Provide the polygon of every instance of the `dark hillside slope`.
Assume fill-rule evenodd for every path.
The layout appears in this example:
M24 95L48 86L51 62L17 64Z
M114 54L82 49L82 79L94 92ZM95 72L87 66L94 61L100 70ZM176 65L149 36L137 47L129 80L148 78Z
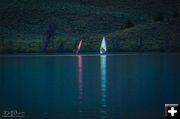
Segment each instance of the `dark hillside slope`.
M109 45L109 50L116 51L180 51L180 19L175 19L177 20L172 20L172 21L168 23L166 22L162 23L158 22L154 23L150 23L139 25L136 26L128 29L122 30L124 31L116 32L112 33L107 36L110 46Z
M1 0L0 9L0 52L6 53L7 52L43 52L43 48L47 45L47 52L57 52L60 46L63 46L63 52L68 52L72 51L72 46L77 40L84 39L85 41L83 46L82 51L97 51L98 49L101 38L104 35L109 36L113 42L109 44L109 50L112 51L131 51L137 51L141 49L158 50L162 50L165 45L161 44L161 48L153 41L153 46L141 46L133 45L129 40L133 40L133 42L137 42L137 39L144 38L151 42L152 37L158 41L156 42L165 43L158 40L161 39L166 38L166 34L168 30L163 29L169 29L174 28L179 26L178 20L173 21L174 19L178 19L180 15L180 1L176 0L106 0L34 0ZM179 38L179 34L174 31L171 39L177 41L176 37ZM154 29L155 33L150 31L150 33L146 31L147 30L146 27ZM175 45L179 43L171 43L173 49L179 49L172 45ZM130 39L123 45L122 40ZM117 45L120 41L122 46ZM142 30L141 26L146 30L143 30ZM134 32L132 34L128 32ZM139 34L135 36L133 34Z

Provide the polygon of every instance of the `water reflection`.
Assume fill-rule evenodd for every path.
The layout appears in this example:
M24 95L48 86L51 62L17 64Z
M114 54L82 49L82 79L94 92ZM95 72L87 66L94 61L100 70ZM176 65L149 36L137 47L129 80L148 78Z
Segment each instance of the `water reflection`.
M100 58L100 66L101 76L100 74L101 78L100 76L101 80L101 116L102 114L101 118L103 119L107 118L107 114L106 107L107 107L106 100L106 90L107 92L106 83L107 83L106 78L106 55L101 55Z
M83 92L83 85L82 74L82 70L83 66L82 65L83 61L82 60L82 56L80 55L78 55L78 84L79 88L78 86L79 90L79 112L82 112L82 107L80 106L82 106Z

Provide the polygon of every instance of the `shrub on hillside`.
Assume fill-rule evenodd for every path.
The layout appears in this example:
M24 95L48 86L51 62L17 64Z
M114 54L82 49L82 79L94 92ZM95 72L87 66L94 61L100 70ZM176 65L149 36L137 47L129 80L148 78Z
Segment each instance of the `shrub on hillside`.
M130 20L127 20L125 24L125 27L123 28L129 28L134 27L134 23Z
M173 14L173 18L178 18L179 16L178 12L176 11L174 11Z
M156 14L154 18L154 19L155 22L160 21L158 22L164 21L165 17L164 18L164 14L159 12L159 13Z

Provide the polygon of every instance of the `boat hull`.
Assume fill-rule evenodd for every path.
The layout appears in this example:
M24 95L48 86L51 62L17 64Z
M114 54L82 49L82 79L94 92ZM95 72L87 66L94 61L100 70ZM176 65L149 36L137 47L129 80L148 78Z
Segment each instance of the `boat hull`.
M103 48L100 49L100 54L106 54L106 50Z

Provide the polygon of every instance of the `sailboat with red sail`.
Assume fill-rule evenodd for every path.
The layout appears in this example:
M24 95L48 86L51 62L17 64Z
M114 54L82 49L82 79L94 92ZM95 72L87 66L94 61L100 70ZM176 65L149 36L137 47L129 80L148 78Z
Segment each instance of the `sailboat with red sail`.
M82 45L82 40L79 41L81 42L79 42L77 47L73 49L73 52L76 54L78 54Z

